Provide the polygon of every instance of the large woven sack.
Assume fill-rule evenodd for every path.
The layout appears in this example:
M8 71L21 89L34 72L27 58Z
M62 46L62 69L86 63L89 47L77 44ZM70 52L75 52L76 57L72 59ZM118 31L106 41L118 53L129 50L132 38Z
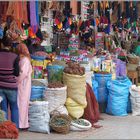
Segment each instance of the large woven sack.
M67 93L67 89L66 91L67 87L63 87L61 88L48 88L46 89L45 98L49 103L49 113L50 113L55 110L57 110L60 106L64 106L64 105L66 101ZM60 112L61 114L61 111Z
M85 75L81 76L79 75L75 75L63 73L63 81L66 86L67 84L67 91L68 97L72 99L77 102L77 103L81 105L85 108L87 106L86 95L86 77Z
M79 104L72 99L71 98L67 98L66 103L66 107L70 116L76 119L78 119L83 116L84 112L84 107Z

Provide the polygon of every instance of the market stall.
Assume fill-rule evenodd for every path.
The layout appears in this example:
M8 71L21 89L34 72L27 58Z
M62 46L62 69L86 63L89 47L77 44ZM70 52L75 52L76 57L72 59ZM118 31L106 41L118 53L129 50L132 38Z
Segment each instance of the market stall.
M130 10L128 15L128 9L123 7L120 2L103 1L99 2L91 2L81 1L81 15L72 15L70 7L65 7L68 5L64 2L55 1L45 2L33 2L25 2L23 6L28 9L22 20L17 15L13 15L9 8L14 6L9 1L8 14L12 15L15 19L15 23L7 30L6 35L13 39L13 49L16 53L16 45L22 42L26 43L30 53L33 72L32 73L32 82L29 112L29 118L30 124L29 131L47 133L49 134L51 130L61 133L67 133L71 131L79 131L88 130L100 119L100 113L107 113L116 116L126 116L131 109L128 112L128 108L131 100L133 116L139 113L135 108L134 98L137 98L136 94L138 94L138 87L131 87L132 84L139 85L139 66L140 62L139 53L139 21L137 15L137 7L135 2L123 2L131 8L135 8L133 12ZM1 17L0 37L2 40L5 35L3 25L4 19ZM17 7L21 6L21 2L17 2ZM126 9L125 16L123 15L124 9ZM113 22L113 18L117 19L115 23ZM117 8L118 14L115 13ZM25 8L20 14L24 12ZM122 14L119 12L123 10ZM27 21L27 14L29 18Z

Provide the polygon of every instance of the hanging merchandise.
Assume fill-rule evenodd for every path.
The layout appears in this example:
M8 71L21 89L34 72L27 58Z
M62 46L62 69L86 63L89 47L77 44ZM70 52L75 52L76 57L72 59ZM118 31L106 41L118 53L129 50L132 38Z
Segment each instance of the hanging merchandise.
M49 9L54 10L59 10L59 2L55 1L50 1L49 4Z
M101 13L100 2L98 0L98 14L101 15Z
M13 2L9 2L7 11L6 15L10 15L14 17L14 19L17 21L18 25L18 26L21 30L21 24L23 21L28 24L30 22L28 22L27 7L27 1L17 1Z
M132 21L137 21L138 15L137 2L135 1L133 1L133 18L134 20Z
M35 2L36 8L36 17L37 23L39 26L39 1L37 1Z
M108 19L108 23L110 24L110 9L109 4L110 3L106 2L105 11L105 15Z
M100 50L98 49L104 49L104 33L102 32L98 32L97 34L96 32L95 39L95 45L96 49Z
M9 3L8 1L0 1L0 11L1 15L5 15L7 11Z
M130 10L129 12L130 8L129 10L129 3L131 2L127 1L125 2L126 12L126 17L127 19L130 18Z
M118 20L120 20L121 16L121 5L119 1L118 3Z
M130 22L132 23L134 21L133 12L133 2L131 0L129 9L130 11Z
M89 13L88 15L89 3L89 1L88 1L85 0L81 2L82 7L81 8L82 13L81 11L82 15L81 16L82 18L82 20L87 20L88 18Z
M115 80L110 81L107 83L107 87L109 91L108 100L106 112L109 114L116 116L126 116L127 114L128 99L129 97L129 89L132 84L130 80L129 81L128 77L117 77L117 79Z
M38 29L38 26L36 14L36 2L34 1L30 1L30 22L31 26L33 29L33 33L36 33Z
M78 50L79 46L79 37L76 35L72 34L72 35L69 40L69 43L68 50L73 51L74 51Z

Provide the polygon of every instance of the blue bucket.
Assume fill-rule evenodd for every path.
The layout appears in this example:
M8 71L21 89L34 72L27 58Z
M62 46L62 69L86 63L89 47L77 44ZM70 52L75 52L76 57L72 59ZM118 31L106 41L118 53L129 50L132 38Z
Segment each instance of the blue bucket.
M51 82L55 82L59 81L62 82L63 74L63 72L64 66L56 65L49 65L47 66L48 76L48 82L50 83Z
M42 99L44 98L44 93L45 87L41 86L32 86L31 91L30 101Z

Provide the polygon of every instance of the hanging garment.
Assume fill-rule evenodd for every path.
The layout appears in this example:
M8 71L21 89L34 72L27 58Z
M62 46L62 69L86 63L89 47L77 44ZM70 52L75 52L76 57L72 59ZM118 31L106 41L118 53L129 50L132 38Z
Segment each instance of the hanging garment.
M39 25L39 3L40 2L36 1L36 17L38 25Z
M137 7L137 2L135 1L133 1L133 21L136 21L138 17L138 13L136 12L138 12Z
M2 15L6 15L6 14L8 7L9 2L4 1L0 1L0 14Z
M125 3L126 7L125 5L126 9L126 18L130 18L130 14L129 7L129 2L127 0Z
M98 14L101 15L101 11L100 2L98 2Z
M121 17L121 6L119 2L118 7L118 19L122 18Z
M30 22L32 29L33 27L33 32L36 33L38 29L38 26L36 14L36 2L34 1L30 1Z
M28 118L28 113L29 103L31 91L31 78L32 68L30 62L30 60L26 57L22 57L19 63L19 64L21 71L20 76L18 78L18 99L19 115L19 128L27 128L29 127Z
M108 7L106 8L105 9L105 16L107 17L109 24L110 22L110 8Z
M25 1L18 1L12 2L13 1L9 2L9 3L6 15L10 15L14 17L14 18L17 22L18 23L18 27L21 28L21 24L24 20L25 23L30 23L28 22L27 7L27 2Z

